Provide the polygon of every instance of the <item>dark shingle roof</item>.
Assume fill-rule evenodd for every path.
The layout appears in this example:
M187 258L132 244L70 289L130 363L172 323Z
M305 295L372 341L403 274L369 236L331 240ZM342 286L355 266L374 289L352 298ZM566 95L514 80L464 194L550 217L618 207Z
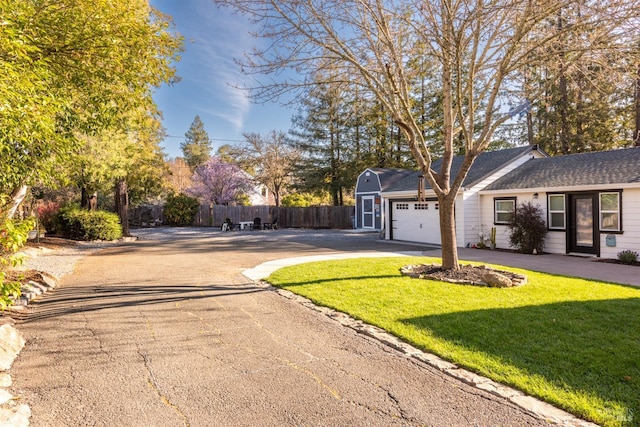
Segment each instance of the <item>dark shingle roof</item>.
M606 184L640 183L640 147L600 152L594 152L529 160L525 163L486 187L485 190L495 190L529 188L578 186Z
M480 181L492 173L519 157L537 148L530 146L519 147L495 151L485 152L481 153L475 160L471 168L464 181L463 186L470 186ZM417 191L418 179L421 174L418 170L383 191ZM461 155L453 158L451 169L451 176L455 177L465 157ZM432 169L439 171L442 163L441 158L432 164ZM426 186L430 188L427 181Z
M386 191L389 187L393 185L400 180L414 173L414 171L406 169L380 168L368 168L372 171L378 175L380 181L381 187L381 191Z

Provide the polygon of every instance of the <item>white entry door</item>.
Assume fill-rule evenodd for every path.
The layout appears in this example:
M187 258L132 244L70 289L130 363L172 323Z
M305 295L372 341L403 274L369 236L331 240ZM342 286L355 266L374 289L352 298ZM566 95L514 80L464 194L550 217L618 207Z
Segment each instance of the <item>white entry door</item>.
M374 228L375 224L374 217L374 196L362 196L362 228Z

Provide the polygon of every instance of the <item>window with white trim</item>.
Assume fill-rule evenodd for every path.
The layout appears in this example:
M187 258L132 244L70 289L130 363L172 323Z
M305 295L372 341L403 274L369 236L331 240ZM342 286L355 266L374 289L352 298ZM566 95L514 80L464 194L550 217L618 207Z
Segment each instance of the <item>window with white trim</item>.
M600 213L600 230L605 231L620 231L620 192L611 192L609 193L599 193Z
M512 220L515 209L516 198L515 197L511 198L494 198L494 224L509 224Z
M549 194L548 197L548 229L565 229L566 214L565 209L565 194Z

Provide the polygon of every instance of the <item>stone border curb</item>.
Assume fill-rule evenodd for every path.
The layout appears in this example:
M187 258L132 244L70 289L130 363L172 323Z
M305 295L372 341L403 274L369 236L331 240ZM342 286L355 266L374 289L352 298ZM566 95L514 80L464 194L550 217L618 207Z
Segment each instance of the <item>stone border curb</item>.
M13 362L25 345L25 341L21 334L12 325L5 324L0 327L0 371L0 407L0 426L23 427L29 426L29 419L31 415L31 411L28 405L15 403L17 399L7 390L12 384L12 379L8 372Z
M7 307L6 312L10 313L13 312L19 312L26 309L30 301L56 287L59 279L56 277L46 272L38 271L39 278L36 280L31 280L21 286L21 296L15 300L13 305Z
M345 314L329 308L316 305L310 300L286 290L275 287L264 281L256 281L257 285L322 314L337 322L341 325L372 338L398 351L407 357L430 366L473 387L477 388L506 400L528 412L537 418L564 427L598 427L598 425L578 418L571 414L539 399L526 395L522 392L484 377L462 368L435 355L424 352L404 342L380 328L364 323Z

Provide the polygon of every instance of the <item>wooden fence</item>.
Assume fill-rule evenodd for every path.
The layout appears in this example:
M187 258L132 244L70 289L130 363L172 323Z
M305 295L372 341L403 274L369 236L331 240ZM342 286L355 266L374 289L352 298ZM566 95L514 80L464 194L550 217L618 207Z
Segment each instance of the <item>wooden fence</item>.
M279 228L342 229L353 228L353 218L356 209L352 206L322 206L302 208L292 207L258 206L239 206L201 205L192 225L200 227L220 227L226 218L230 218L232 222L237 223L241 221L252 221L256 218L260 218L262 222L277 222ZM162 224L166 223L162 211L163 205L146 205L133 210L130 215L130 222L135 226L141 225Z

